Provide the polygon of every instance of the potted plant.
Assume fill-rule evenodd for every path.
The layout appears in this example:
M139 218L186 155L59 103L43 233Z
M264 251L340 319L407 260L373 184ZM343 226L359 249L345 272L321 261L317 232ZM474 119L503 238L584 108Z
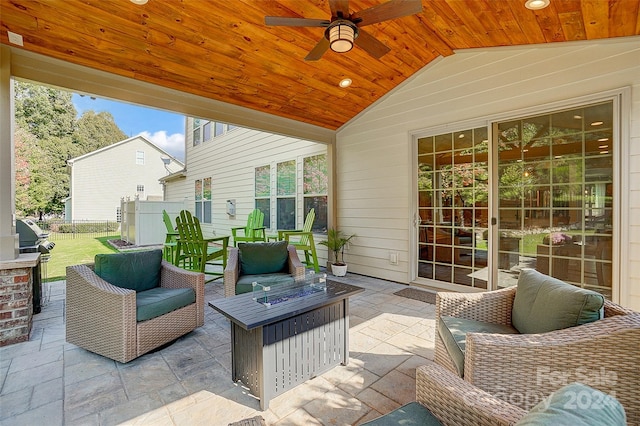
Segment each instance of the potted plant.
M330 251L333 252L333 258L334 260L331 264L331 271L334 276L345 276L347 271L347 266L344 262L344 249L346 245L351 239L355 237L355 234L347 236L343 234L343 232L333 228L330 228L327 233L327 240L318 243L327 246Z

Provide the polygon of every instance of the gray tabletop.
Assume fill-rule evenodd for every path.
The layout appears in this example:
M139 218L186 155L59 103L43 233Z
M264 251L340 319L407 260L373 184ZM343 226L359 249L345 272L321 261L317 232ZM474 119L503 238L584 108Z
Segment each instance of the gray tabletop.
M273 323L324 306L343 300L365 290L360 287L328 280L326 284L326 292L322 291L269 306L264 305L255 301L251 292L227 298L214 300L207 304L243 328L248 330Z

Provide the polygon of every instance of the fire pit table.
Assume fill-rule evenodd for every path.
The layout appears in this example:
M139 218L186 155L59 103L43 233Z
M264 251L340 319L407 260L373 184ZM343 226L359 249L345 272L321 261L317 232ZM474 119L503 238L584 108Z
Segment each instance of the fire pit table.
M305 279L290 285L264 286L256 282L252 293L247 293L209 302L210 306L231 320L232 380L243 382L260 401L261 410L266 410L272 398L340 364L347 365L349 356L349 297L365 290L359 287L328 280L322 275L309 274Z

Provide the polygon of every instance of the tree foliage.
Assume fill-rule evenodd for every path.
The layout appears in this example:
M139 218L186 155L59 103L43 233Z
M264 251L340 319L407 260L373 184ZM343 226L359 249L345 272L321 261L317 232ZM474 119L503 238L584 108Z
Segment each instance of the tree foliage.
M126 135L116 124L110 113L87 111L78 119L76 110L72 102L72 94L49 87L16 81L14 86L15 92L15 117L16 129L14 137L15 143L16 173L16 208L18 216L37 215L41 216L46 213L60 213L64 211L64 199L69 196L69 173L67 167L67 160L87 153L125 139Z

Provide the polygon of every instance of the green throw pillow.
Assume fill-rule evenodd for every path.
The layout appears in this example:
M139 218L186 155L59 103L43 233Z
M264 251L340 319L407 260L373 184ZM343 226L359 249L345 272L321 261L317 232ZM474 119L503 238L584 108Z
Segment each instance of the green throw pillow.
M574 383L563 387L538 404L516 423L516 426L536 426L543 425L566 426L626 426L626 417L624 409L620 403L612 396L580 383Z
M512 324L521 334L530 334L543 333L589 323L603 318L604 297L596 292L580 288L543 274L532 269L523 269L520 274L512 310Z
M288 259L287 241L279 241L277 242L253 243L238 243L241 274L266 274L286 271Z
M95 274L111 284L119 287L134 290L137 292L148 290L157 287L160 281L160 274L162 258L162 250L151 250L125 253L105 254L97 254L95 257Z

